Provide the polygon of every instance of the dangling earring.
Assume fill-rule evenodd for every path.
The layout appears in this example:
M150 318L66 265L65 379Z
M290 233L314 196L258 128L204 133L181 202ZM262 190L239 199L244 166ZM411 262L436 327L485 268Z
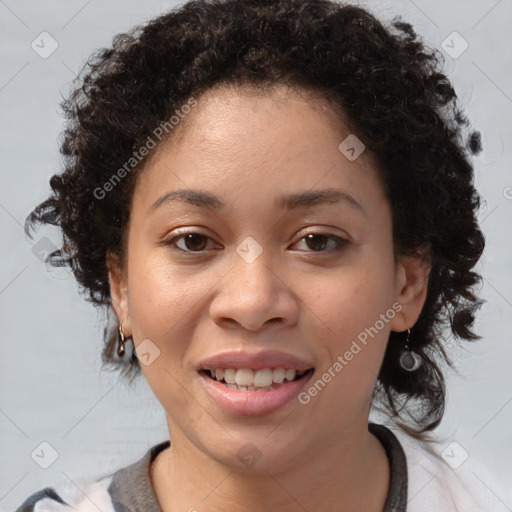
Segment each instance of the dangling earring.
M125 336L122 330L122 323L119 327L118 350L117 348L118 357L122 357L125 353Z
M404 349L402 350L399 361L401 368L409 372L415 371L422 365L422 361L420 356L415 351L411 350L408 345L410 333L410 329L407 330L407 336Z

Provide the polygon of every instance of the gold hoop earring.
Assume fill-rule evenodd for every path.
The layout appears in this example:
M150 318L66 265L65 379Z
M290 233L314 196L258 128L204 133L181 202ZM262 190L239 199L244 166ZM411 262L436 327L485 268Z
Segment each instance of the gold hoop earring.
M117 353L119 357L123 357L125 353L125 341L126 339L124 334L122 330L122 323L119 327L119 331L118 344Z

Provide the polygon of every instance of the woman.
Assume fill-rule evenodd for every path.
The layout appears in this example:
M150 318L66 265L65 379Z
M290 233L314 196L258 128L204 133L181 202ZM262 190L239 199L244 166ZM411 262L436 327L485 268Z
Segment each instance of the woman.
M480 502L426 442L427 433L440 424L444 408L445 330L460 340L478 339L472 327L480 301L473 292L481 277L473 270L485 246L476 218L479 205L469 154L480 151L479 133L472 132L466 141L461 132L469 124L457 105L456 96L433 51L421 44L411 26L398 20L387 28L362 8L322 0L248 1L194 1L115 38L113 46L94 55L63 108L69 120L62 146L66 169L51 179L53 194L27 218L27 229L40 222L60 226L64 236L63 248L50 256L53 265L69 265L94 304L114 312L116 321L106 332L104 363L121 366L126 377L142 373L166 412L170 439L153 447L139 462L99 479L78 496L48 488L31 495L17 511L51 510L154 511L280 510L398 512L501 510L488 493ZM381 405L404 430L403 435L369 421L370 407ZM412 497L411 485L424 484Z

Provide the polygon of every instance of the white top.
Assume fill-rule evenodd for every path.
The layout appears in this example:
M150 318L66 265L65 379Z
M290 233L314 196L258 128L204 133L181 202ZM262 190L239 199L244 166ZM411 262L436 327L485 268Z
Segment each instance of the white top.
M456 441L445 447L441 447L438 442L432 446L428 443L419 441L409 436L400 430L392 428L392 431L399 440L406 455L408 471L408 501L407 512L512 512L512 470L510 488L504 491L497 492L496 487L481 467L474 461L467 458L467 452Z

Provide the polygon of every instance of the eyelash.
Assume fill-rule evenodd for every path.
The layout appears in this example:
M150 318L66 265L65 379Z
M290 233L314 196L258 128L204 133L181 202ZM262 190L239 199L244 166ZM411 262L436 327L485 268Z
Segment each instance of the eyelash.
M315 251L315 250L304 251L319 254L336 252L342 249L349 244L349 241L343 238L325 233L317 232L311 232L306 234L296 243L298 243L306 239L307 237L312 235L326 238L330 240L334 240L336 244L336 247L332 249ZM184 249L177 247L177 241L184 239L185 236L190 235L197 235L212 240L209 236L196 232L185 232L177 235L163 241L164 245L174 247L172 248L185 253L198 254L205 253L205 250L195 251Z

